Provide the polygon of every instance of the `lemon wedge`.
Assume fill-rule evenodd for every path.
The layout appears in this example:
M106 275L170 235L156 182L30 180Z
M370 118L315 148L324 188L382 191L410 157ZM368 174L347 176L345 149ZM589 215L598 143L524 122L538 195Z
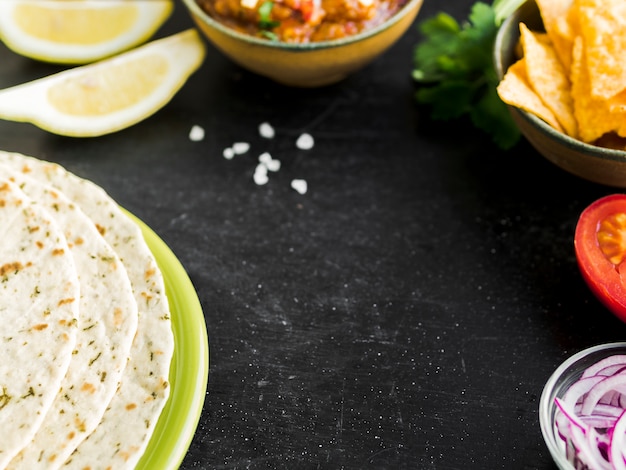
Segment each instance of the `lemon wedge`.
M170 15L173 8L173 0L0 0L0 38L8 48L19 54L42 61L67 64L83 64L99 60L131 48L148 40Z
M163 107L185 83L189 77L202 63L206 53L205 44L196 29L192 28L170 36L149 42L130 51L90 64L80 66L12 87L0 90L0 119L23 122L30 122L43 129L56 134L77 137L92 137L118 131L144 119Z

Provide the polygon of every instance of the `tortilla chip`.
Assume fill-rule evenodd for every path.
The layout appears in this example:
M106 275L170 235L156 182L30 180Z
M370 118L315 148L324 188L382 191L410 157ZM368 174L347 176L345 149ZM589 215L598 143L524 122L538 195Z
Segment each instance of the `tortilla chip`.
M567 14L570 9L573 0L535 0L539 8L544 26L547 34L553 44L560 61L567 72L569 72L571 61L571 50L574 36L571 27L569 23Z
M577 2L576 4L572 2L571 6L564 16L558 19L557 23L557 27L560 33L570 41L570 58L571 56L571 47L573 47L573 43L576 36L582 35Z
M572 96L574 103L574 111L579 127L579 138L585 142L591 143L607 133L620 128L622 119L619 114L610 112L607 102L592 95L591 85L582 38L578 36L574 41L572 69Z
M526 63L526 75L531 86L543 102L553 113L567 134L575 138L578 134L576 121L574 117L573 104L570 92L571 84L551 42L545 40L546 34L533 32L522 22L520 26L521 40L523 46Z
M626 137L626 90L619 93L619 94L608 100L607 104L610 112L617 117L616 118L620 123L619 127L615 130L618 136L623 138Z
M622 0L575 0L582 34L588 71L588 75L592 78L591 87L591 92L594 97L606 99L613 97L626 88L626 66L624 62L626 55L626 34L622 34L626 29L626 2Z
M622 113L626 112L626 90L624 90L607 101L608 106L610 111L614 113Z
M560 132L565 132L552 112L542 101L529 84L526 74L526 68L525 57L510 66L497 88L497 93L504 102L508 104L522 109L535 115L543 120Z

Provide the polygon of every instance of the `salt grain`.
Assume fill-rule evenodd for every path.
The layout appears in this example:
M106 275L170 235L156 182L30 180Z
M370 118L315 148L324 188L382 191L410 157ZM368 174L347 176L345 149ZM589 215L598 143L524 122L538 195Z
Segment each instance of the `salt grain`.
M265 152L260 155L259 155L258 159L260 163L266 164L271 161L272 161L272 157L270 153L269 152Z
M232 148L233 150L236 155L240 155L246 153L250 148L250 144L246 142L237 142L233 144Z
M302 133L298 138L296 142L297 149L298 148L304 150L308 150L314 147L314 140L312 136L311 135L307 133Z
M276 172L281 168L281 163L278 159L273 159L269 152L265 152L258 156L259 163L265 166L269 171Z
M265 122L259 125L259 133L262 137L270 139L274 137L275 133L274 129L269 123Z
M278 159L273 159L265 163L265 165L269 171L275 172L279 171L280 167L281 167L281 163Z
M295 179L291 181L291 187L300 194L304 194L307 192L308 186L306 180L300 179Z
M262 163L260 163L256 166L255 171L253 176L254 182L258 185L262 185L266 184L269 180L268 176L267 175L267 167Z
M223 149L223 157L229 160L233 159L235 155L234 149L230 147Z
M273 158L269 152L264 152L258 156L258 162L253 175L253 180L258 185L264 185L268 183L269 179L268 172L276 172L280 170L281 166L281 161ZM223 154L224 158L229 159L233 159L235 155L240 155L248 152L250 148L250 144L246 142L236 142L231 147L224 149ZM296 145L298 149L308 150L314 147L314 139L309 133L303 133L296 139ZM258 130L261 137L269 139L275 137L275 130L268 122L264 122L258 125ZM308 191L308 186L306 181L302 179L295 179L291 181L291 187L300 194L304 194Z
M189 138L191 141L195 141L195 142L203 140L205 135L205 132L203 128L197 125L193 125L191 129L189 134Z

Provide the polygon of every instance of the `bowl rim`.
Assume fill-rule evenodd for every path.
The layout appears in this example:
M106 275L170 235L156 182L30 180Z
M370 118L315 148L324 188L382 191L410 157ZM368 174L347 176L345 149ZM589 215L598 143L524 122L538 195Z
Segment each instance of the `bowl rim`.
M544 386L539 402L539 417L541 432L547 447L555 463L563 470L575 470L566 458L556 439L554 431L554 419L556 408L553 397L557 396L559 381L563 376L567 372L580 361L594 354L606 356L613 354L611 351L623 350L626 354L626 341L619 341L617 342L603 343L592 346L582 350L572 355L560 364L551 375ZM582 375L583 369L581 369L578 374Z
M561 141L570 149L584 152L590 156L622 162L626 160L626 151L593 145L574 138L558 131L537 116L520 108L508 106L515 111L528 122L534 126L544 134L553 139ZM535 0L528 0L523 3L507 18L503 21L498 30L495 38L493 52L493 58L495 69L499 79L501 80L510 64L505 64L503 60L502 53L506 36L506 31L511 32L515 31L511 22L519 23L522 17L535 13L539 15L539 11ZM519 38L519 27L516 32Z
M364 40L374 36L383 31L393 26L415 9L420 7L424 0L408 0L406 4L397 12L381 24L353 35L338 39L303 43L289 43L281 41L273 41L259 38L239 32L225 25L214 19L199 6L196 0L182 0L192 14L198 17L207 24L222 33L232 38L256 45L273 49L297 52L313 51L344 46Z

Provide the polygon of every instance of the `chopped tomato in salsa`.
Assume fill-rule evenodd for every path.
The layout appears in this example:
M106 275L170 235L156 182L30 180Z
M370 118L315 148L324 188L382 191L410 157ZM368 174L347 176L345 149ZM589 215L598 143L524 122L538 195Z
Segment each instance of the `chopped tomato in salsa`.
M396 13L406 4L408 0L196 0L199 6L212 17L223 24L245 34L292 43L316 42L342 38L353 35L381 24Z

